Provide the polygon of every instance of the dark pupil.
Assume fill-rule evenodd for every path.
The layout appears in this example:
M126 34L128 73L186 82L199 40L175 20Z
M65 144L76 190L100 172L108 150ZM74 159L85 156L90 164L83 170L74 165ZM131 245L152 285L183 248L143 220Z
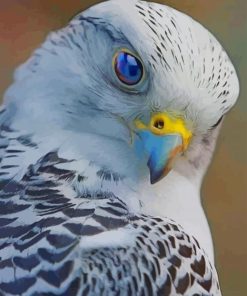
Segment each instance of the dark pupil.
M120 52L117 56L115 62L115 70L118 77L123 83L130 85L134 85L138 83L141 79L143 74L143 68L141 63L137 58L130 54L125 52Z
M164 121L163 120L159 120L155 122L155 127L159 129L162 129L164 126Z

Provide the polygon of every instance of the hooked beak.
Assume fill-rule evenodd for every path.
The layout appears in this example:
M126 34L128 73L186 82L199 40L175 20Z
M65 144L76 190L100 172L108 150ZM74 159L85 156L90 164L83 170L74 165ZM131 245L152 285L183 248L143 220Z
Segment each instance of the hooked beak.
M166 113L155 113L151 118L149 124L145 125L142 121L138 119L134 122L136 129L135 148L138 155L143 156L147 158L147 165L150 171L150 180L151 184L155 184L168 174L176 157L184 152L187 148L190 142L192 135L191 131L188 130L183 119L181 118L172 118Z

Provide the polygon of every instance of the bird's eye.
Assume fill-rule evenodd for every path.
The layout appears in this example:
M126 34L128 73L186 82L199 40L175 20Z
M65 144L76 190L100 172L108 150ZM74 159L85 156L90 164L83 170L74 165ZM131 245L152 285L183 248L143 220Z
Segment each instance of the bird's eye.
M133 86L138 84L142 79L144 75L144 70L143 65L139 58L138 58L133 54L125 50L120 50L114 55L113 62L114 70L117 77L121 82L128 86Z

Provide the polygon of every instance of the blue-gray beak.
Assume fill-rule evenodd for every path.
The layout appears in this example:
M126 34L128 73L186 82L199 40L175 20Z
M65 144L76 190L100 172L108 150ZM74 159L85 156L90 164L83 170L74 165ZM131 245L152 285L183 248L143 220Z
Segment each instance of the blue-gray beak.
M178 134L165 135L165 136L156 135L146 130L141 130L138 134L138 139L136 139L135 144L136 152L140 155L144 156L147 160L147 164L150 172L150 180L151 184L154 184L161 180L164 176L168 174L172 167L172 162L177 154L182 153L182 137Z
M155 113L150 117L150 122L146 125L138 119L135 120L136 134L135 147L138 157L144 157L147 161L147 165L150 171L150 177L151 185L162 179L172 168L172 163L176 156L184 152L187 148L190 142L193 133L187 128L185 122L181 116L173 117L166 113Z

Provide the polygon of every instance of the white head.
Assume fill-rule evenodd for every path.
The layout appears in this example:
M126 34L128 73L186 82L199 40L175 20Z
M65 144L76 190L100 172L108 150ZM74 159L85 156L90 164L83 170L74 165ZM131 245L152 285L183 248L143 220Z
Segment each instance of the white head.
M180 119L185 130L192 134L185 146L178 151L183 153L176 160L172 168L187 177L197 176L200 181L209 163L213 150L219 122L235 103L239 92L239 86L236 72L226 53L214 37L198 23L189 17L173 9L163 5L132 0L112 0L97 5L76 16L67 27L55 33L50 34L44 43L25 64L18 69L15 76L15 82L6 95L5 102L8 108L11 124L32 133L52 133L52 130L71 131L76 135L91 134L99 138L105 148L100 153L98 164L104 166L110 165L109 150L115 162L113 166L125 167L125 174L130 167L143 178L149 175L146 158L137 157L134 145L130 145L130 140L135 141L142 121L143 129L150 131L148 123L158 114L165 114L163 124L167 124L166 119ZM120 80L116 73L116 59L122 51L133 56L141 69L140 80L130 86ZM88 141L88 153L97 155L99 148ZM176 128L172 129L169 134L176 134ZM183 143L185 138L180 134ZM178 127L177 134L182 131ZM165 131L162 136L170 132Z

